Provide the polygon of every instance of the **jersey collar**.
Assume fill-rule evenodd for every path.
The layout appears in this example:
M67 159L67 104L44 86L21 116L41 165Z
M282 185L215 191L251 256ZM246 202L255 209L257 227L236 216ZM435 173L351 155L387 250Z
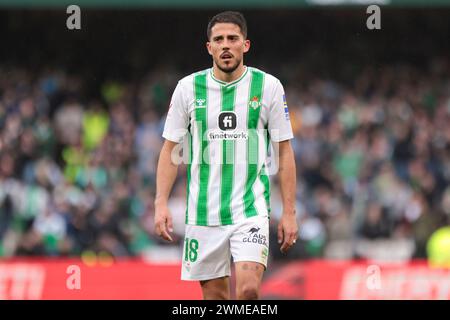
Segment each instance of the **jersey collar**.
M240 81L245 77L248 72L249 67L245 66L245 70L243 74L237 79L231 82L225 82L220 80L216 78L215 77L213 73L213 68L210 68L210 75L212 79L221 85L227 87L234 85Z

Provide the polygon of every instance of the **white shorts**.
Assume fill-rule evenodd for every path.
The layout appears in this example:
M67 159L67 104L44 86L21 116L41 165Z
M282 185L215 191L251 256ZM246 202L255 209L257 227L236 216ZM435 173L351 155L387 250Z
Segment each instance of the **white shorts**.
M262 263L266 269L269 250L269 221L268 217L254 216L232 225L220 226L206 226L186 225L185 237L182 261L182 268L181 279L189 281L209 280L231 275L230 260L232 255L234 262L243 261L248 261Z

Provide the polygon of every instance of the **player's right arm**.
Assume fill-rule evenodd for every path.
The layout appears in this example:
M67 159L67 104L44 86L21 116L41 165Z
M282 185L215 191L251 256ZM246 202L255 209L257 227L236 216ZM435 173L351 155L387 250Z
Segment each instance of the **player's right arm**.
M169 140L165 140L159 158L157 170L156 188L155 207L155 231L157 235L168 241L172 241L172 238L170 234L173 230L172 217L168 207L168 199L177 175L178 165L173 163L171 155L173 150L178 143Z
M176 87L172 96L165 124L163 135L165 139L159 158L157 170L156 185L155 208L155 231L157 235L168 241L173 241L170 234L173 230L172 217L168 207L169 196L177 176L178 166L175 162L172 156L175 147L182 142L187 132L189 122L188 107L188 97L186 97L186 93L181 80Z

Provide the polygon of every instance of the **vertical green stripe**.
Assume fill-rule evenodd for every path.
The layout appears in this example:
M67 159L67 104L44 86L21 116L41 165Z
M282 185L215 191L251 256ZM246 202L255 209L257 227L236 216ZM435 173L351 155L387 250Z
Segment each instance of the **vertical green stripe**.
M267 207L269 218L270 216L271 209L270 200L270 181L268 175L267 169L264 163L262 170L264 170L263 171L260 176L261 181L264 186L264 195ZM266 125L265 129L265 133L264 137L266 149L266 159L270 147L269 140L268 128Z
M263 171L260 176L260 179L261 181L264 186L264 195L266 203L269 216L270 216L271 209L270 202L270 185L269 178L267 174L265 164L263 167Z
M231 200L232 196L233 186L235 141L231 140L222 140L222 165L221 172L222 180L221 178L220 211L221 224L224 225L232 224ZM221 111L233 111L235 102L236 88L235 86L230 87L222 86L221 90L222 98L222 102Z
M192 142L192 137L190 132L188 132L188 150L182 152L188 152L187 167L187 176L186 203L185 223L188 224L189 200L191 176L191 165L193 157Z
M210 171L208 157L205 150L208 146L208 142L206 138L207 124L207 107L208 109L207 93L206 72L195 76L194 82L195 84L195 97L196 101L194 101L195 107L196 123L197 121L199 144L199 162L199 191L197 205L197 218L196 224L206 226L207 224L207 210L209 171ZM203 100L203 104L206 107L200 107L196 104L198 99Z
M261 102L263 87L263 83L264 77L262 73L252 69L250 88L248 110L248 130L247 153L248 166L247 171L247 177L244 195L244 205L246 217L251 217L258 214L254 205L255 198L252 189L252 187L255 182L258 175L258 141L257 128L261 107ZM259 104L256 108L252 107L252 102L254 101Z

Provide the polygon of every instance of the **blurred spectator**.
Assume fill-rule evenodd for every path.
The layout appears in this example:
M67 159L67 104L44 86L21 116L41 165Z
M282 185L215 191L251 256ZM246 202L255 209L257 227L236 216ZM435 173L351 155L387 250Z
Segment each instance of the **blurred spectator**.
M391 222L387 214L386 210L382 208L379 204L375 203L371 203L367 209L367 214L364 222L361 227L360 232L361 236L367 239L372 239L370 240L381 238L387 238L391 236Z

